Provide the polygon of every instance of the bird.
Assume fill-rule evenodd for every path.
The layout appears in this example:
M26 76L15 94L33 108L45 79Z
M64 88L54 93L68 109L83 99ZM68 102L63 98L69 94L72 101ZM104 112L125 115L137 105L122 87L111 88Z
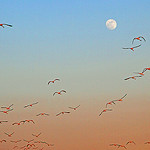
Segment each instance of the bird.
M0 121L0 125L1 124L4 122L9 122L7 121Z
M118 149L119 147L127 149L125 146L126 145L118 145Z
M4 29L4 25L11 27L12 27L12 25L6 24L0 24L0 27L1 25Z
M119 146L119 144L110 144L110 146Z
M112 111L112 109L104 109L99 115L99 116L103 114L101 113L108 111Z
M4 111L0 111L1 112L6 113L4 114L8 114L8 112L14 110L12 109L10 110Z
M34 103L24 106L24 108L31 106L29 107L31 107L36 104L38 104L38 102Z
M43 116L44 115L49 116L49 114L43 113L39 113L41 114L37 114L36 116L41 116L39 115Z
M5 134L9 137L11 137L14 133L14 132L10 134L4 132L4 134Z
M34 139L30 140L29 141L24 139L25 142L29 143L33 141L34 141Z
M132 143L136 145L134 141L129 141L125 144L128 145L130 143Z
M15 141L11 141L9 142L16 143L21 142L23 140L19 140Z
M33 136L38 137L42 134L40 133L37 135L32 134Z
M71 112L69 112L61 112L55 115L58 116L62 114L69 113Z
M136 38L135 37L132 41L132 45L135 39L136 40L142 41L141 38L146 42L145 38L141 36L140 36Z
M3 106L0 108L6 108L7 110L11 110L10 109L13 105L12 103L11 105L7 107Z
M59 91L61 92L55 92L53 95L53 97L56 93L60 95L61 95L62 92L66 93L66 91L64 90Z
M108 105L111 105L116 103L113 101L109 101L111 102L106 103L106 109Z
M123 99L128 95L126 94L118 100L113 100L116 101L123 101Z
M75 107L67 107L74 110L75 110L79 107L81 106L79 105Z
M49 146L51 145L46 142L42 141L40 141L40 142L45 144Z
M140 47L141 45L142 44L139 45L134 47L128 48L121 48L124 49L130 49L130 50L134 51L134 48Z
M36 123L32 120L25 120L25 122L31 122L35 124Z
M136 80L136 78L141 77L143 76L133 76L123 79L126 80L132 79Z
M0 140L0 143L6 142L6 140Z
M21 122L16 122L11 125L21 125L22 122L24 125L25 121L19 121Z
M54 83L56 81L60 81L60 79L55 79L53 80L48 82L48 86L50 83Z

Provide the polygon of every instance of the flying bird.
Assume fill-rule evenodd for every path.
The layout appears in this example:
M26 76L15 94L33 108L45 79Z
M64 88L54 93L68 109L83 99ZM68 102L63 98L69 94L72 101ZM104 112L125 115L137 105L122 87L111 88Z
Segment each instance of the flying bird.
M12 109L10 110L4 111L0 111L1 112L6 113L4 114L8 114L8 112L14 110Z
M136 80L136 78L141 77L143 76L133 76L123 79L126 80L132 79Z
M12 103L11 105L7 107L3 106L0 108L6 108L7 110L11 110L10 109L13 105Z
M67 107L74 110L75 110L79 107L81 106L79 105L76 107Z
M24 106L24 108L31 106L29 107L31 107L36 104L38 104L38 102L34 103Z
M102 113L109 111L112 111L112 109L104 109L99 115L99 116L103 114Z
M119 147L127 149L125 146L126 145L118 145L118 148L121 148Z
M33 136L38 137L42 134L40 133L37 135L32 134Z
M11 141L9 142L16 143L21 142L23 140L19 140L15 141Z
M137 144L133 141L129 141L125 144L127 145L132 143L136 145Z
M35 124L36 123L32 120L25 120L25 122L31 122Z
M61 95L62 92L66 93L66 91L64 90L59 91L61 92L55 92L53 95L53 97L56 93L60 95Z
M60 79L55 79L53 80L48 82L48 86L50 83L54 83L56 81L60 81Z
M141 45L142 44L139 45L134 47L128 48L121 48L124 49L130 49L130 50L134 51L134 48L140 47Z
M41 114L37 114L36 116L41 116L39 115L43 116L44 115L49 116L49 114L43 113L39 113Z
M128 95L126 94L118 100L113 100L116 101L123 101L123 99Z
M71 112L61 112L56 115L57 116L58 116L62 114L69 113Z
M24 139L25 142L29 143L33 141L34 141L34 139L30 140L29 141Z
M136 40L143 41L140 39L142 39L146 42L145 38L141 36L140 36L136 38L135 37L132 41L132 45L135 39Z
M21 122L16 122L11 125L21 125L22 122L24 125L25 121L19 121Z
M4 28L5 25L11 27L12 27L12 25L6 24L0 24L0 26Z
M4 134L5 134L9 137L11 137L14 133L14 132L10 134L4 132Z

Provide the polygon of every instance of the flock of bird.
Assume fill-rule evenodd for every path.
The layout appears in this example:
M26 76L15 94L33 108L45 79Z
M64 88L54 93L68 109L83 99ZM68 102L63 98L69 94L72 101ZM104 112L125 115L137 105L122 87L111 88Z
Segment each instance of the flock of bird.
M50 146L54 146L54 144L50 144L44 141L38 139L38 140L33 139L29 140L22 139L18 140L10 140L2 139L1 141L0 139L0 143L5 143L9 141L9 142L14 143L12 149L24 149L22 150L35 149L42 150L45 148L43 147L41 148L38 144L40 143L42 146L45 145ZM100 116L104 113L110 111L112 111L112 109L108 108L110 105L116 105L116 103L123 101L123 100L127 95L126 93L125 95L121 97L122 98L116 100L112 100L106 103L105 107L106 108L102 110L99 115ZM132 79L136 80L136 78L143 77L145 72L149 70L150 70L150 68L144 68L142 72L134 72L134 73L139 75L135 76L131 76L127 78L123 79L126 80ZM11 108L13 107L13 104L9 105L11 106L2 106L0 112L5 113L3 114L7 114L15 109ZM108 146L114 146L114 147L127 149L127 146L128 144L132 144L136 145L137 144L133 141L128 141L126 144L126 145L116 144L111 144ZM15 125L20 126L18 125L23 125L26 123L31 123L35 124L35 121L33 120L20 120L22 121L12 123L13 127ZM136 38L135 37L132 41L132 45L133 44L135 40L141 41L143 40L146 42L145 38L141 36L140 36ZM61 90L53 93L53 96L57 95L55 94L62 95L62 93L66 93L66 91L65 90ZM40 102L34 102L36 103L29 104L24 106L24 109L30 107L31 107L38 104ZM9 133L4 132L4 136L5 135L10 138L12 138L15 132ZM128 48L122 48L125 49L134 51L134 49L140 47L141 45L141 44L136 46ZM62 111L57 114L56 115L56 116L60 116L61 115L70 113L70 111ZM48 85L53 84L57 81L59 81L61 80L57 78L57 79L52 80L48 82ZM49 116L49 114L44 112L40 113L39 113L35 116ZM33 134L31 135L37 139L42 134L41 132L37 134ZM81 106L79 105L75 107L68 107L69 109L76 110ZM4 28L4 26L12 27L12 25L6 24L0 24L0 26ZM6 120L1 120L0 123L1 124L9 122ZM21 143L19 142L23 142L25 143L21 146L16 145L17 143ZM143 144L150 144L150 142L146 142Z

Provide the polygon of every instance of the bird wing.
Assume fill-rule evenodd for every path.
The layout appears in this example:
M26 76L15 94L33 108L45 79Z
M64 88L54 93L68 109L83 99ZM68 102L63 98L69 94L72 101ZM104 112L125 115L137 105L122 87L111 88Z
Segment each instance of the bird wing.
M124 49L131 49L129 48L121 48Z
M34 103L32 105L38 104L38 102Z
M141 38L145 40L143 41L146 41L145 38L141 36L138 38Z
M6 24L2 24L4 25L12 27L12 25Z
M136 38L135 37L132 41L132 45L133 43Z
M13 106L13 105L12 103L9 107L9 108Z
M80 105L76 106L78 107L74 107L76 108L80 107Z
M122 99L128 95L126 94L120 99Z
M3 106L0 108L8 108L4 106Z
M55 115L57 116L61 114L60 112L59 114Z
M142 46L140 45L142 44L139 45L132 48L135 48Z
M52 95L54 96L57 92L56 92Z
M67 107L73 109L75 108L72 107Z
M35 115L38 116L42 113Z
M65 92L66 94L66 91L64 90L59 91L61 92Z
M54 81L58 80L59 81L61 80L59 79L55 79Z
M131 78L132 77L128 77L128 78L123 79L126 80L127 80Z

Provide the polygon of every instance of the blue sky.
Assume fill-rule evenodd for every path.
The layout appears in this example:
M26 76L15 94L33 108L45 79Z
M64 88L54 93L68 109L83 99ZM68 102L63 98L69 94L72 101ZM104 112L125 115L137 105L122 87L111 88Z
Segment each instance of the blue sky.
M148 32L150 24L149 17L150 17L149 8L150 3L148 0L140 1L128 1L130 0L123 1L109 0L105 1L101 0L88 0L84 1L78 0L64 0L60 1L56 0L55 1L45 0L44 1L38 0L21 0L23 1L15 0L6 0L1 2L0 8L1 18L0 17L1 23L8 23L13 25L13 28L6 27L5 29L1 28L0 45L0 53L1 51L0 60L2 73L1 78L3 90L4 96L5 90L11 92L11 87L9 89L7 85L14 85L18 83L18 87L24 86L19 83L23 80L29 82L24 88L24 90L28 87L30 82L34 85L38 80L44 85L48 80L59 76L67 80L69 78L70 80L76 76L79 76L75 81L78 84L82 83L80 76L91 81L95 77L103 78L100 72L105 72L109 78L109 73L106 68L110 69L112 73L116 73L115 69L120 69L117 79L120 78L118 82L125 76L131 73L126 70L130 67L132 71L135 67L139 71L150 64L149 55L150 55L148 42L142 44L142 48L137 49L135 53L128 51L123 51L122 47L131 47L131 42L134 37L142 35L148 40L150 36ZM110 17L116 20L118 25L115 30L111 31L106 28L105 23ZM120 77L121 73L126 73L128 73ZM89 78L87 78L86 74L89 74ZM85 88L87 83L83 83ZM109 84L113 84L109 80ZM34 78L38 78L34 81L33 83ZM33 86L32 89L37 88ZM18 90L12 92L14 93Z

